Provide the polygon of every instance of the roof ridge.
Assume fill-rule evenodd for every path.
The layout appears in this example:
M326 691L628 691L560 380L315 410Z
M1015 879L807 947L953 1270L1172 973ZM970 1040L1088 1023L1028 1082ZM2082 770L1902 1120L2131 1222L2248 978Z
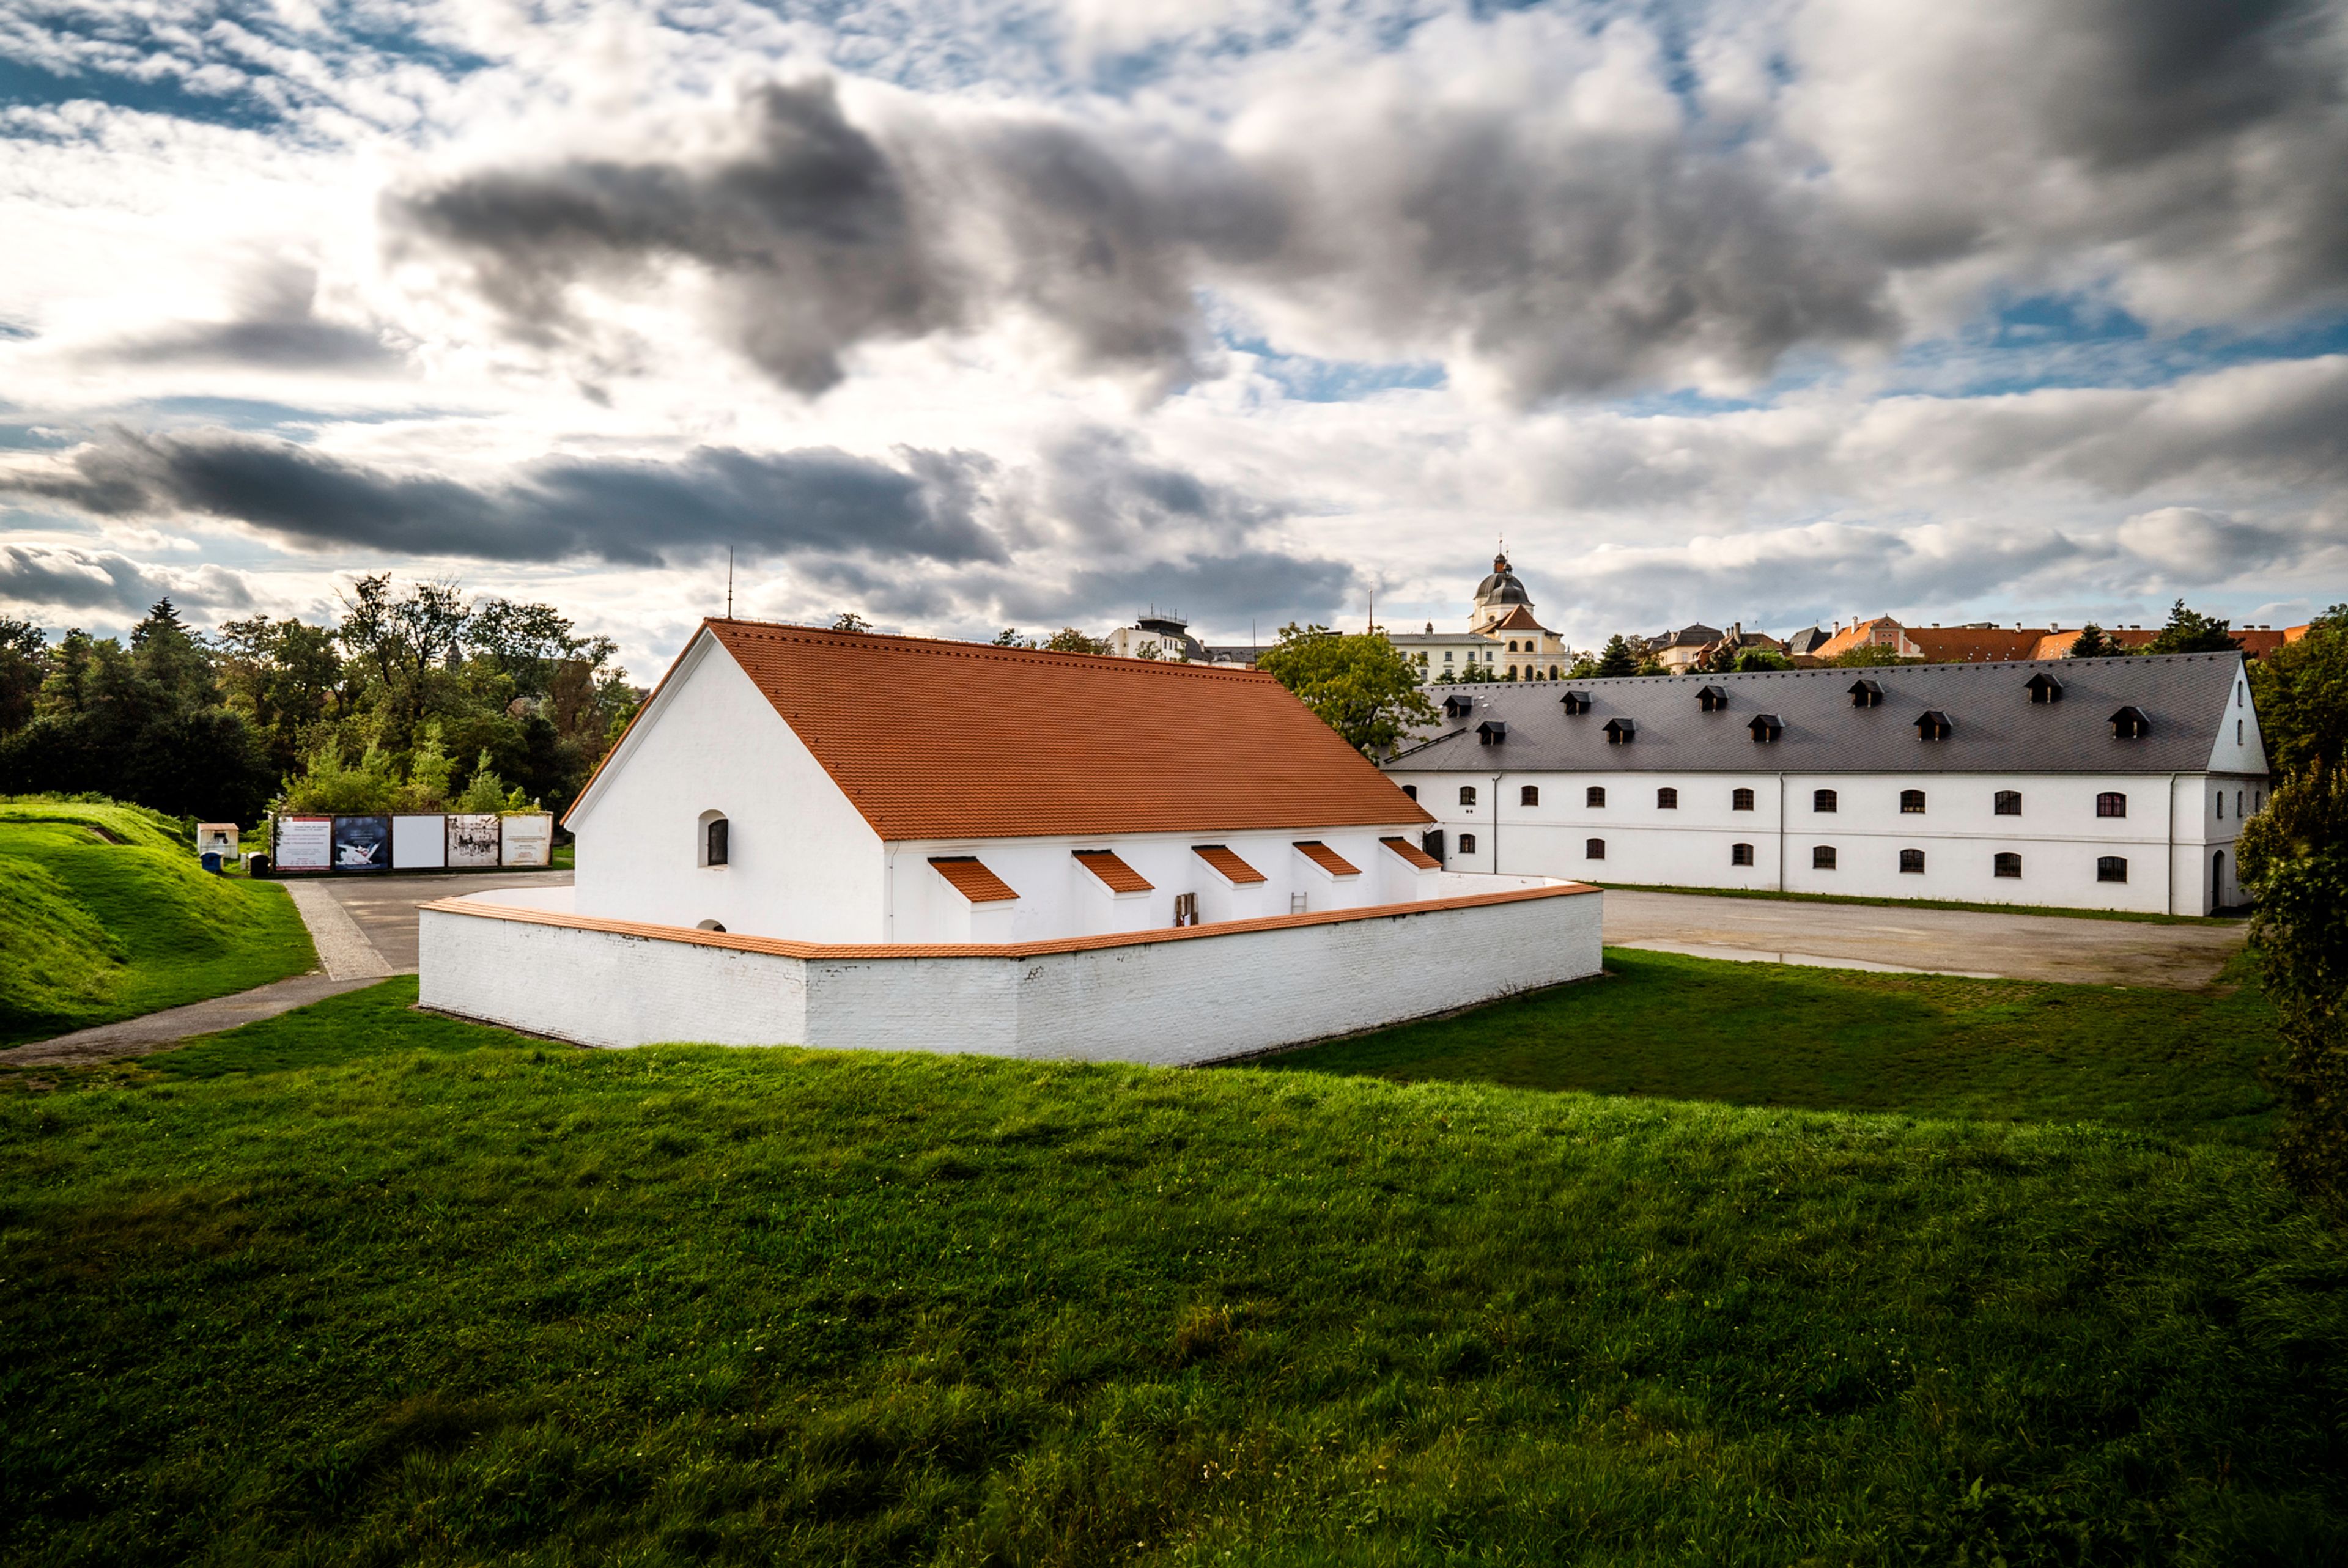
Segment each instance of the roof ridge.
M1143 660L1111 654L1100 655L1037 648L1017 648L945 638L930 638L903 633L841 630L797 623L705 616L701 624L707 628L748 628L759 632L788 632L788 641L821 641L837 644L851 641L895 644L911 651L962 658L1002 659L1013 661L1076 661L1082 665L1182 672L1192 677L1239 678L1251 681L1274 679L1267 672L1251 667L1170 660Z

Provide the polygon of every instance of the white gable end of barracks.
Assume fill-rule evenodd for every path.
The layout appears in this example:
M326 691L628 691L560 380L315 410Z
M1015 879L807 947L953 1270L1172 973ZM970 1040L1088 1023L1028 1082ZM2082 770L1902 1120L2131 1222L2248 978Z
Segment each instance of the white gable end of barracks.
M582 916L692 927L714 920L731 932L838 943L884 942L884 847L879 836L731 655L705 630L692 644L568 823L577 838L575 910ZM702 865L703 825L709 812L728 820L728 864Z

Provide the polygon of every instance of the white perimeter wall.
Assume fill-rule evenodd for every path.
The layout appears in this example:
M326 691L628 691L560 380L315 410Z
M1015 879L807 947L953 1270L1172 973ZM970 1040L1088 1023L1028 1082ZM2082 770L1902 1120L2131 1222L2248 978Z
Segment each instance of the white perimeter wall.
M592 791L587 811L575 816L577 911L600 917L688 927L714 919L733 932L832 943L884 941L882 842L729 654L705 630ZM700 817L712 810L729 819L729 865L701 866Z
M2265 775L1612 774L1414 772L1391 770L1442 823L1454 870L1506 872L1632 884L1748 888L2197 915L2241 901L2232 845L2243 814L2263 806ZM2116 854L2129 862L2126 884L2097 881L2098 858ZM2109 790L2128 797L2126 818L2098 818L2096 796ZM2021 878L1995 877L1993 856L2003 850L2023 856ZM1995 815L1993 795L2009 788L2024 795L2021 816ZM1924 814L1903 814L1899 796L1910 787L1926 792ZM1923 874L1899 871L1901 848L1925 851ZM1813 848L1823 844L1838 849L1836 869L1813 868ZM1816 789L1836 790L1838 810L1828 815L1812 809ZM1753 866L1731 864L1735 843L1754 845ZM1733 791L1751 789L1754 810L1733 810ZM1657 807L1661 787L1678 789L1677 810ZM1590 838L1606 843L1602 862L1586 856ZM1457 852L1461 833L1477 836L1474 855ZM1586 804L1591 786L1606 789L1603 807ZM1526 784L1539 789L1538 805L1519 803ZM1463 784L1477 788L1475 805L1459 803Z
M1047 956L901 957L806 959L426 908L421 913L421 999L427 1007L590 1044L617 1047L672 1040L929 1050L1176 1064L1204 1061L1379 1026L1591 975L1600 969L1601 896L1592 891L1512 902L1129 944ZM1498 890L1482 879L1445 876L1446 893Z

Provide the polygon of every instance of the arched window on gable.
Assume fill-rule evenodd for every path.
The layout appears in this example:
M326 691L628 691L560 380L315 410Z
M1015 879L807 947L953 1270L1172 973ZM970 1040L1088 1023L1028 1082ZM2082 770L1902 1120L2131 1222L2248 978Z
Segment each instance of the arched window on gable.
M730 824L725 815L714 809L701 813L697 825L697 865L702 867L723 867L730 863Z

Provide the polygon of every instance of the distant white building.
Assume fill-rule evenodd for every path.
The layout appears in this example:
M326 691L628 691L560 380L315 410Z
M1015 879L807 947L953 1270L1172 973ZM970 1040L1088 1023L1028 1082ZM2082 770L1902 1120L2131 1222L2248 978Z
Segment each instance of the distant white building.
M1643 885L1746 888L2200 915L2241 902L2233 844L2243 820L2264 806L2268 766L2240 654L2231 653L1659 677L1457 688L1444 696L1444 723L1386 763L1387 773L1441 820L1425 845L1452 867Z
M1529 594L1504 555L1495 559L1492 571L1478 585L1472 600L1468 629L1458 632L1437 632L1430 620L1423 632L1386 632L1388 641L1418 670L1423 682L1438 683L1447 677L1456 681L1468 667L1480 665L1498 680L1529 680L1560 677L1572 656L1560 637L1539 623Z
M1189 1061L1365 1028L1596 970L1597 897L1564 880L1446 871L1420 845L1434 819L1267 675L1247 668L1064 654L734 620L710 620L695 634L572 809L576 887L443 902L425 911L423 986L426 1004L595 1044L678 1039L863 1045ZM1429 941L1478 953L1431 976L1409 957Z

